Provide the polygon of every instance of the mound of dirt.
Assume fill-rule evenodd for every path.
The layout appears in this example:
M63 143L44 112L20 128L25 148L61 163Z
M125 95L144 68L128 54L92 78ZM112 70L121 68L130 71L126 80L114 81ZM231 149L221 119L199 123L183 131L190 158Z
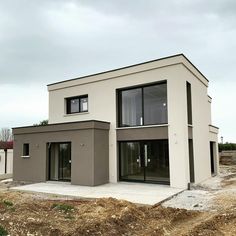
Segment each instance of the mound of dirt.
M0 231L6 229L10 235L33 236L31 235L54 236L66 235L64 236L95 235L113 236L122 235L126 236L135 235L139 235L144 236L151 235L187 235L191 236L198 235L210 236L225 235L236 235L236 166L223 166L217 181L217 188L213 187L211 190L211 180L199 190L186 191L162 205L146 206L139 206L127 201L117 200L113 198L103 198L95 200L85 200L59 197L55 195L9 191L4 184L0 192ZM210 203L215 207L210 210L204 206L205 211L183 209L186 204L185 200L191 203L191 206L196 203L200 199L203 205ZM207 194L198 195L203 191L211 193L209 201L203 201ZM194 207L190 209L203 209L199 207ZM168 202L173 207L168 207ZM176 208L178 206L182 208Z

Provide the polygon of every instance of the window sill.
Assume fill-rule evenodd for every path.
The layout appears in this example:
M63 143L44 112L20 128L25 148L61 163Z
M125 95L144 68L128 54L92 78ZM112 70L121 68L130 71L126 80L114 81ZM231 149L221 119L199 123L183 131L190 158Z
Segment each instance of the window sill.
M21 157L26 159L31 157L29 156L29 154L28 156L21 156Z
M89 112L77 112L79 113L65 114L64 113L64 117L68 117L73 116L82 115L89 114Z
M166 127L170 125L168 124L161 124L159 125L147 125L139 126L125 127L118 127L116 128L117 130L128 129L145 128L160 127Z

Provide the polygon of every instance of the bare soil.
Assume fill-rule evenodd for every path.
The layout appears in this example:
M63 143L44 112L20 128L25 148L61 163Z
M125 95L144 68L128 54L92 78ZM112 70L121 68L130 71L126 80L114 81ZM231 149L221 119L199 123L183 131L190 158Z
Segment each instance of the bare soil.
M216 236L221 235L236 235L236 181L235 177L236 171L236 166L228 167L222 166L221 169L223 174L220 190L214 190L216 194L213 200L213 207L208 211L190 210L171 207L165 207L161 205L147 206L141 206L125 201L118 200L111 198L103 198L95 200L88 200L65 198L51 195L30 193L7 190L12 183L6 182L0 184L0 225L7 230L10 235L44 235L42 236L71 235L112 235L116 236L121 235L192 235Z

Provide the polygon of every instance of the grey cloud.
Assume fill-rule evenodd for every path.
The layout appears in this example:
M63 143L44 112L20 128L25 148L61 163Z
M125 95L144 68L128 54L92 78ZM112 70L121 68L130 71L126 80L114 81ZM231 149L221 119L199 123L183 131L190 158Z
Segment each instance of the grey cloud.
M186 53L207 75L214 76L214 66L209 66L212 59L218 67L220 65L222 56L227 63L226 69L222 68L222 75L229 71L229 67L236 62L233 58L228 58L229 54L236 46L232 40L236 35L234 21L227 19L235 16L235 1L200 1L156 1L152 0L146 1L138 0L132 1L108 1L102 0L98 1L84 0L80 1L72 0L50 0L34 1L26 0L18 1L10 0L0 2L0 12L2 12L3 24L0 23L0 47L1 51L0 66L0 83L20 83L30 81L44 81L48 83L55 81L74 77L88 73L92 73L121 66L172 54L182 52Z
M233 125L234 111L222 110L222 106L236 99L232 87L235 86L236 42L236 0L230 0L175 0L170 1L150 0L45 0L9 0L0 2L0 86L8 87L7 94L1 96L1 101L5 101L5 109L11 106L13 113L0 117L0 123L11 126L15 124L22 125L25 121L35 123L47 114L46 99L41 103L42 98L47 96L45 84L128 65L165 56L182 52L210 79L210 95L217 98L213 102L213 118L216 114L215 124L221 126L221 134L232 141L236 138L235 133L232 129ZM34 111L27 119L18 112L18 117L14 117L15 110L14 105L17 97L26 96L18 106L25 106L26 110ZM27 104L27 84L31 84L31 89L34 96L32 104ZM42 94L37 90L42 85ZM38 107L40 107L40 112L36 113ZM15 85L19 89L12 89ZM12 124L6 123L8 119ZM9 96L12 102L9 104ZM8 114L6 110L4 114Z

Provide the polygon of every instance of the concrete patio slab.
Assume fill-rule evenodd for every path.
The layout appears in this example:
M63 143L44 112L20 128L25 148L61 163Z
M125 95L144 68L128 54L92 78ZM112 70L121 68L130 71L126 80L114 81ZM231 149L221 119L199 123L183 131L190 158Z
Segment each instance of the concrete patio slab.
M59 195L69 196L83 198L102 198L113 197L113 198L126 200L134 203L154 205L153 204L159 203L183 191L185 189L172 188L168 186L162 185L152 184L132 183L124 182L114 183L110 183L98 186L93 187L85 186L72 185L66 182L52 182L51 181L44 183L38 183L21 186L10 188L13 190L27 191L34 192L47 193Z

